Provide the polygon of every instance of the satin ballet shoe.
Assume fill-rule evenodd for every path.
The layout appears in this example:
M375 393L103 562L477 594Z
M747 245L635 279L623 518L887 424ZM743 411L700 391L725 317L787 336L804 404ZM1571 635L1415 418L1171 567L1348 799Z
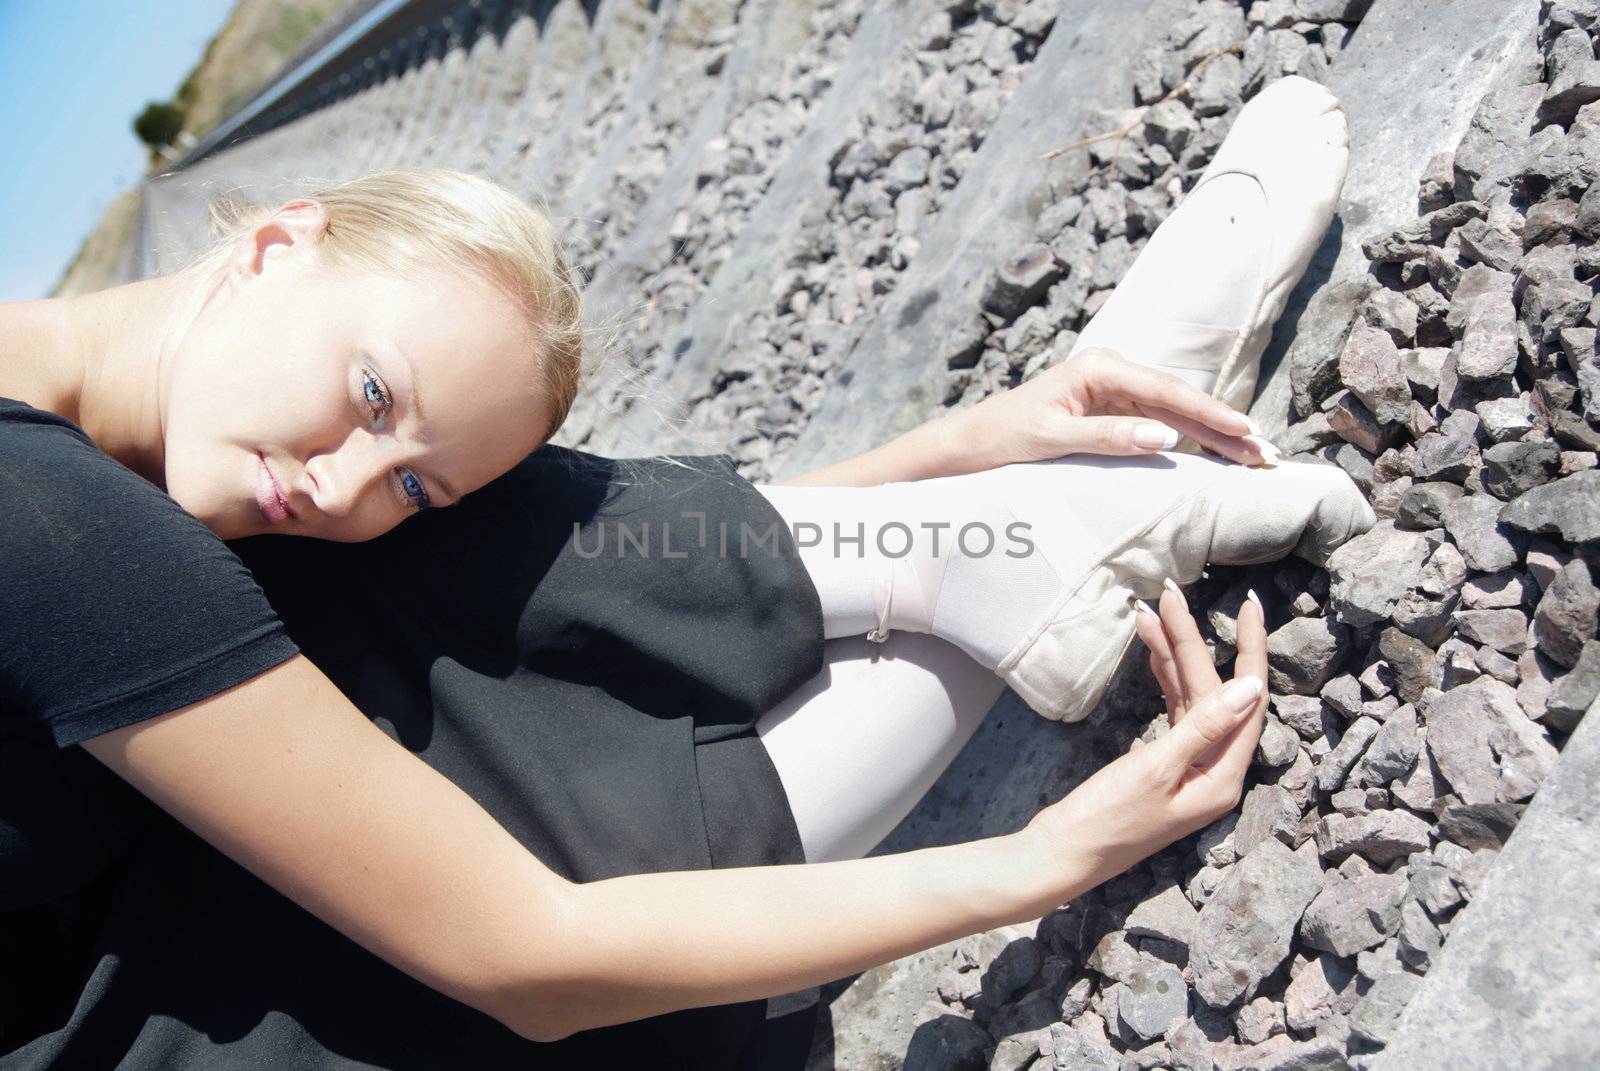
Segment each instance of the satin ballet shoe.
M1236 410L1245 412L1254 396L1262 354L1295 286L1304 274L1331 221L1348 165L1347 129L1342 108L1327 88L1296 75L1273 82L1244 106L1198 184L1159 227L1104 306L1087 325L1067 357L1071 359L1095 346L1113 350L1129 360L1165 369L1198 386ZM1241 244L1264 251L1239 278L1243 311L1237 322L1220 322L1203 309L1183 310L1184 279L1206 269L1205 249ZM1254 208L1233 212L1245 191L1241 188L1207 190L1226 176L1238 176L1255 186ZM1162 316L1163 307L1177 311L1175 316Z
M1065 584L1051 611L1016 644L995 671L1034 711L1047 718L1069 722L1082 720L1097 706L1110 679L1135 636L1133 601L1157 598L1166 577L1181 585L1197 580L1208 563L1239 565L1274 560L1292 552L1320 564L1337 546L1372 527L1376 516L1357 486L1341 469L1331 465L1286 461L1273 468L1252 467L1201 455L1168 454L1154 457L1088 458L1076 455L1040 464L1063 465L1063 489L1087 502L1110 493L1137 495L1150 508L1123 533L1095 550L1063 540L1053 545L1041 537L1039 546Z

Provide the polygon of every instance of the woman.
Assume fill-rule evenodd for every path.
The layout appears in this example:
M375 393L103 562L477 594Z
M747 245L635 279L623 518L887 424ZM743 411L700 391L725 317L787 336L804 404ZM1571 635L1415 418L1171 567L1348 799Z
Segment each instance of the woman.
M631 469L539 447L559 425L575 381L576 295L541 222L491 187L460 176L404 173L357 183L256 219L195 270L75 301L5 308L0 327L13 357L0 380L3 477L23 507L8 519L0 701L7 716L3 800L7 909L65 901L91 924L67 1001L43 994L5 1067L90 1062L351 1066L526 1060L541 1041L602 1053L601 1025L641 1023L805 987L959 935L1041 914L1233 806L1264 707L1265 635L1258 605L1240 611L1238 677L1223 687L1173 586L1140 625L1125 601L1216 560L1253 560L1338 542L1371 521L1347 480L1305 465L1258 471L1177 455L1119 463L1004 464L1087 446L1137 454L1150 416L1244 462L1269 460L1242 418L1196 388L1110 358L1057 373L821 475L823 483L918 481L882 489L748 488L717 462ZM1078 717L1136 626L1150 645L1176 726L1007 837L874 859L848 859L938 761L908 737L871 787L818 807L830 774L797 760L837 708L871 701L891 720L916 715L815 640L858 636L865 622L880 642L893 630L931 633L899 649L959 714L937 750L970 728L1005 680L1047 716ZM713 871L605 872L631 850L672 862L671 843L568 845L534 820L512 835L532 734L477 753L504 713L526 698L595 712L703 705L754 765L726 764L728 777L775 771L792 809L747 799L792 834L766 866L725 865L751 842L701 818ZM686 505L712 517L818 525L898 521L914 534L906 554L871 549L854 559L780 533L778 556L661 558L585 571L580 536L609 512L655 515ZM1243 341L1214 356L1214 376L1247 355L1309 257L1303 243L1233 252L1265 295L1224 333ZM940 553L927 534L1005 521L1038 533L1036 558ZM710 632L696 648L583 598L600 582L622 601L655 570L669 571L640 607ZM1333 111L1299 90L1268 96L1237 132L1262 145ZM239 544L296 630L292 641L221 538L270 533L321 536ZM140 812L99 762L283 896L198 845L152 808ZM702 724L677 718L661 766L701 759ZM987 459L922 449L986 427ZM250 1017L304 991L324 999L292 1010L288 1027ZM559 754L603 761L609 754L566 724ZM1095 524L1065 523L1057 498L1092 494ZM734 629L679 597L699 579ZM261 1006L233 1000L261 974L277 987ZM613 784L652 803L672 799L656 785ZM607 827L624 834L649 810L636 805ZM109 866L127 835L139 836L137 857ZM1078 651L1086 624L1109 650ZM481 779L471 796L440 770ZM1326 220L1327 193L1300 214Z

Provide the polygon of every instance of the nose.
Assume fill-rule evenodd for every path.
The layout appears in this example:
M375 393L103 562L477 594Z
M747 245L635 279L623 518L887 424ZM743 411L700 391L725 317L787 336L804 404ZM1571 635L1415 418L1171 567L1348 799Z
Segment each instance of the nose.
M355 432L334 450L311 457L304 465L312 483L309 490L317 510L331 517L340 518L351 516L375 488L381 488L380 481L386 478L395 465L383 442L367 432Z

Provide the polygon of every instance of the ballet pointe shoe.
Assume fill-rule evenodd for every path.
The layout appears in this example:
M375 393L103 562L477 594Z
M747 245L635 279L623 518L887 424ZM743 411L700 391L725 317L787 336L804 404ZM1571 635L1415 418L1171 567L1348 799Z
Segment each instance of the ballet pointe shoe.
M1171 371L1190 381L1214 375L1208 393L1239 412L1246 411L1255 393L1261 356L1293 290L1305 272L1332 218L1348 165L1348 136L1343 111L1334 95L1318 83L1289 75L1268 86L1244 106L1199 182L1155 233L1110 297L1077 339L1068 360L1094 347L1107 348L1130 360ZM1207 266L1206 249L1261 249L1261 255L1235 267L1238 279L1224 281L1236 311L1218 316L1202 307L1184 309L1184 280L1199 278ZM1215 277L1189 289L1200 295L1219 284Z
M1076 494L1100 484L1154 497L1149 521L1135 525L1093 557L1053 564L1067 581L1053 608L1005 657L995 671L1034 711L1047 718L1069 722L1082 720L1099 704L1108 682L1135 636L1133 601L1158 597L1166 577L1181 585L1198 580L1207 563L1238 565L1274 560L1294 552L1320 565L1337 546L1372 527L1377 519L1362 493L1344 472L1331 464L1284 462L1273 468L1245 466L1207 456L1168 454L1160 457L1094 458L1070 457L1043 463L1090 467L1070 480Z

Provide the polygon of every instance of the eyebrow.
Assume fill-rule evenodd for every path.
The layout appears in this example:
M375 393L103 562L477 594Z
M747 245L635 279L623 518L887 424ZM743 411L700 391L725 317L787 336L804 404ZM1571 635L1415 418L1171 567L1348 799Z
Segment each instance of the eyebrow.
M391 343L394 350L400 357L407 369L409 382L409 392L408 396L410 404L415 410L418 424L424 427L428 426L422 399L416 367L409 354L397 344ZM450 505L460 501L460 497L443 475L435 472L433 478L450 500Z

